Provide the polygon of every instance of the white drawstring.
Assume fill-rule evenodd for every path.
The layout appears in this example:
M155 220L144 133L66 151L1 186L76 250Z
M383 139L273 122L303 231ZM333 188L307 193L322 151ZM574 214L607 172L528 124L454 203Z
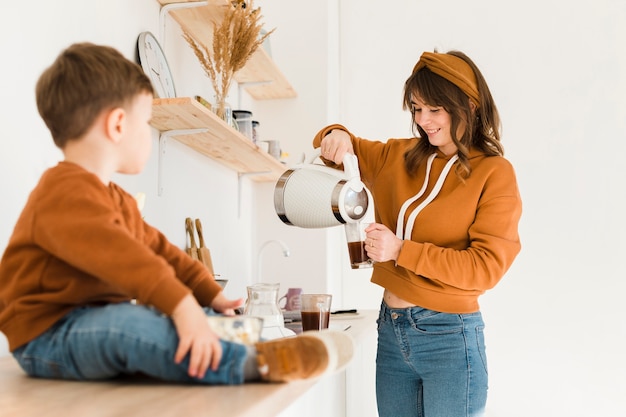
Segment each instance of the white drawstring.
M407 210L410 205L419 198L424 192L427 186L429 179L430 172L433 160L436 156L436 152L429 157L427 161L426 174L424 182L422 187L418 193L413 197L405 201L400 210L397 223L396 235L399 239L403 239L404 218Z
M412 211L407 222L406 228L403 235L404 218L410 205L422 196L428 184L432 163L437 154L435 153L430 156L427 162L426 173L424 183L420 191L413 197L405 201L400 210L398 217L396 236L400 239L410 239L414 225L415 220L417 216L428 204L434 200L440 191L451 168L458 158L458 155L454 155L446 164L430 193L422 203Z

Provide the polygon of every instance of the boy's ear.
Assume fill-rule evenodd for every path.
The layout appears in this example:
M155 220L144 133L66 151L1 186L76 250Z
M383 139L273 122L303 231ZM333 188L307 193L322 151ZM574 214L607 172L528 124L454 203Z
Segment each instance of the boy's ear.
M115 143L118 143L121 139L123 135L124 131L124 125L126 116L125 111L121 107L117 107L110 111L106 117L105 124L106 135Z

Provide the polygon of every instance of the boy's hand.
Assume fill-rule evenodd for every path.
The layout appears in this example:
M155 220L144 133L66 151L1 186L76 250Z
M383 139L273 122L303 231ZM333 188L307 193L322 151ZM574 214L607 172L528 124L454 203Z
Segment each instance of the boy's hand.
M171 316L177 331L179 338L179 343L174 360L177 364L181 363L187 354L190 353L188 375L192 377L203 378L209 366L215 371L218 367L222 354L222 349L219 339L210 328L208 322L206 314L191 294L189 294L177 305Z
M221 313L225 315L235 315L234 309L240 307L243 303L243 299L231 300L225 297L221 291L213 300L211 303L211 308L217 312Z

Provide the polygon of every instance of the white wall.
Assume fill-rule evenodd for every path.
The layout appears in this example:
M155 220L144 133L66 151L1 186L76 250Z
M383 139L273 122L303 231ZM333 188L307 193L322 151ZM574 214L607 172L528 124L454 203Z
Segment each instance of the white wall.
M2 128L2 151L0 155L0 188L2 192L2 220L0 224L0 247L5 247L20 211L28 195L43 171L61 158L61 154L54 146L47 130L37 113L34 97L34 86L41 72L51 63L61 50L73 42L88 41L113 45L129 57L133 57L135 40L140 30L155 30L158 19L158 7L150 0L135 1L131 3L121 0L106 2L67 0L63 2L52 2L40 0L25 3L13 2L3 3L3 22L0 26L0 48L3 52L3 65L0 89L2 96L0 103L0 124ZM7 353L3 336L0 340L0 354ZM152 210L154 199L150 196L147 210Z
M626 364L621 347L626 331L623 296L626 287L620 261L625 251L626 222L622 214L625 190L622 157L626 148L626 78L626 3L620 0L533 0L515 3L492 0L393 1L331 0L319 2L260 0L268 27L278 27L271 41L274 58L299 94L296 99L249 104L261 122L264 138L278 138L293 159L310 150L311 137L325 122L342 122L362 137L381 138L409 135L409 117L401 111L401 87L422 50L462 49L481 67L502 114L506 154L516 167L524 203L524 213L520 229L524 250L499 286L483 297L491 380L489 407L492 416L619 416L626 407L623 378ZM167 154L165 196L156 197L155 158L151 160L144 175L120 180L132 192L147 192L146 219L164 230L177 245L184 246L183 217L202 217L218 271L231 280L230 295L240 295L255 272L257 248L267 239L283 239L292 249L292 257L283 258L278 247L268 247L263 256L263 280L281 282L281 287L302 286L309 291L330 289L344 307L377 308L380 293L364 273L347 270L341 230L304 231L282 225L274 215L271 197L273 184L255 185L245 180L242 217L237 217L236 174L172 141ZM4 53L0 99L3 150L0 154L0 189L3 195L0 246L5 245L24 201L42 171L60 158L36 112L33 95L34 81L64 46L83 39L113 45L130 57L139 31L159 32L157 0L61 1L38 0L25 3L11 2L0 30L0 48ZM170 56L181 95L212 93L181 39L168 37L166 52ZM339 109L334 111L334 56L331 49L335 35L340 39ZM332 19L338 7L341 31L336 35ZM175 35L177 26L169 25L168 34Z
M245 287L256 279L257 251L266 240L281 239L291 248L291 256L284 259L278 246L268 246L263 257L263 281L280 282L282 290L295 285L310 291L326 291L326 258L325 233L317 230L310 234L282 225L273 211L272 197L273 183L258 184L245 177L239 184L237 173L193 151L175 140L168 140L163 168L164 194L157 196L158 135L155 130L152 156L143 173L136 176L119 176L114 179L132 193L144 192L148 195L144 212L147 221L161 229L177 245L185 247L184 218L202 218L207 243L211 250L216 273L230 280L225 292L230 298L246 297ZM0 224L0 248L6 246L16 220L29 194L42 172L62 158L37 112L34 97L34 86L41 72L50 65L60 51L72 43L84 41L107 44L117 48L129 58L134 59L136 40L140 32L148 30L159 36L159 3L155 0L73 0L55 1L36 0L25 3L13 2L3 7L5 19L0 27L0 48L4 53L2 76L0 80L0 124L3 130L0 157L0 189L2 193L2 220ZM277 9L264 11L266 28L278 28L271 38L274 59L299 94L296 99L256 102L234 87L229 98L232 105L252 109L259 120L264 138L281 140L283 147L294 158L311 145L298 145L302 137L311 138L315 130L326 122L326 101L325 86L327 5L314 8L305 22L296 22L289 18L298 12L291 3ZM167 17L163 43L171 67L179 96L201 95L210 99L213 95L209 81L182 37L178 23ZM307 48L300 48L291 35L299 29L311 34L305 41ZM0 356L8 354L5 337L0 335ZM313 80L307 71L313 64L315 68ZM273 232L283 227L284 234Z
M623 159L626 147L626 2L615 0L532 0L523 2L442 0L434 2L399 0L385 3L341 0L341 69L342 106L339 120L361 136L376 139L408 136L410 116L401 110L403 84L422 51L461 49L476 61L488 81L503 119L505 153L515 166L525 207L520 227L523 249L517 261L499 286L481 299L485 318L491 382L489 408L496 416L619 416L626 407L624 376L626 371L623 343L626 335L624 294L626 287L623 267L626 227L623 204L626 191Z

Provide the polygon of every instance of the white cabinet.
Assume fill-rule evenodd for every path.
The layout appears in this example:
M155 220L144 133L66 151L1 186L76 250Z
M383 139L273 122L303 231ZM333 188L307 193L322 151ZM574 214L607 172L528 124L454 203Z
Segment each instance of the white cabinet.
M363 318L353 320L367 320L367 323L359 323L359 326L366 324L361 331L355 332L356 346L355 356L349 366L343 372L321 379L305 393L277 416L282 417L377 417L375 390L375 366L377 335L374 322L378 313L373 311L365 313ZM349 325L350 320L336 320Z

